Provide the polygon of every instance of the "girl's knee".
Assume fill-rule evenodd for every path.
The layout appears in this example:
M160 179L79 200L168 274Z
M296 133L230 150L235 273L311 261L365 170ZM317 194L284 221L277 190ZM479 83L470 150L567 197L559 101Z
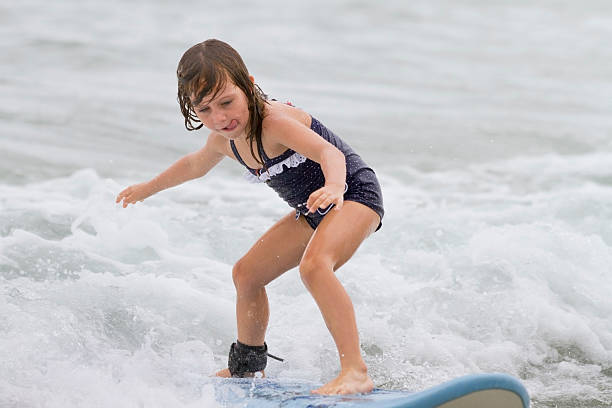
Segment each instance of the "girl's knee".
M240 259L233 267L232 272L232 277L235 287L237 291L249 291L261 289L264 286L257 282L254 271L248 264L244 259Z
M333 272L332 263L326 259L322 256L318 255L312 255L306 254L302 259L299 266L300 276L307 288L309 287L319 274Z
M242 260L238 260L234 265L232 269L232 277L234 284L234 285L237 289L242 283L244 273L244 269Z

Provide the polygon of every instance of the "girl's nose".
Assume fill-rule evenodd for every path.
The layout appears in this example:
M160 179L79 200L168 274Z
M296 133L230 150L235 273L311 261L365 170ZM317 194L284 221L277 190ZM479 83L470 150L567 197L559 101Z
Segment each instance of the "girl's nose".
M214 113L213 117L214 123L217 128L226 126L225 121L226 123L227 117L225 113L221 111L218 111Z

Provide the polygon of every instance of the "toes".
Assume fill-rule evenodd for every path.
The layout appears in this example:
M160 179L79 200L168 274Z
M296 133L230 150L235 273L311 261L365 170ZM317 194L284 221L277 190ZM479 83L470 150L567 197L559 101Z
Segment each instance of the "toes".
M314 390L312 390L311 393L321 395L330 395L331 393L329 387L326 385Z
M220 377L227 378L231 377L231 372L230 374L229 369L226 368L226 369L221 370L216 373L215 376Z
M344 388L341 384L340 386L335 386L326 384L318 389L310 391L312 392L310 393L321 395L331 395L346 394L349 393L345 391L345 386Z

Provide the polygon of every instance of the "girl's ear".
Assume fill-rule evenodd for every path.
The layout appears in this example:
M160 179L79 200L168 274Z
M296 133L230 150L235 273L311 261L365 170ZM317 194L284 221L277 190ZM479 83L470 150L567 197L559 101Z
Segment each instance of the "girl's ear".
M254 82L254 76L250 75L249 74L249 79L250 79L253 84Z

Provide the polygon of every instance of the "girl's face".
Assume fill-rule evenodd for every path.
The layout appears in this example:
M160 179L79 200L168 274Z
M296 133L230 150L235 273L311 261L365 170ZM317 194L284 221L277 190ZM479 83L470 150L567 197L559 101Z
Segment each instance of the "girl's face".
M249 111L247 98L243 91L232 82L229 79L224 86L213 99L205 98L194 109L197 116L204 126L210 130L232 140L243 138L246 136L246 130L249 119Z

